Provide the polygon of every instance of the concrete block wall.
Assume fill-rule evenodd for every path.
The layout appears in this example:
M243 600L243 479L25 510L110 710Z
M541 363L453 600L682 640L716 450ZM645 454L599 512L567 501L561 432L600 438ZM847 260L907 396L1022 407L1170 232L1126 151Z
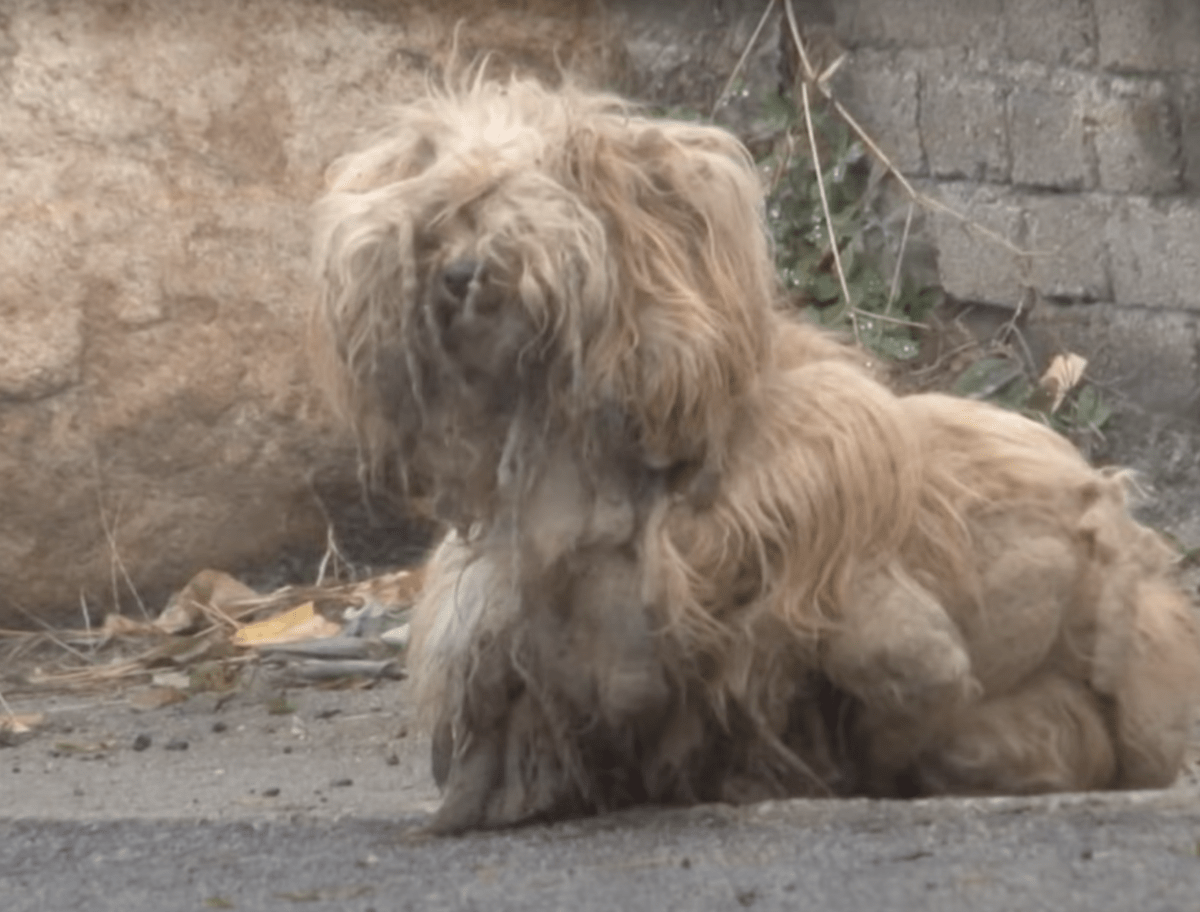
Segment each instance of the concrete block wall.
M829 26L850 55L835 79L834 92L918 185L968 218L1008 238L1014 250L996 244L962 220L942 214L929 219L944 288L957 299L1010 308L1022 301L1038 301L1035 324L1079 346L1091 340L1099 362L1118 340L1098 327L1121 324L1123 355L1109 358L1115 375L1147 375L1142 359L1152 355L1160 381L1144 383L1132 394L1150 403L1199 417L1200 283L1200 2L1196 0L983 0L953 4L938 0L804 0L795 7L805 22ZM1096 318L1141 308L1152 312L1134 319Z

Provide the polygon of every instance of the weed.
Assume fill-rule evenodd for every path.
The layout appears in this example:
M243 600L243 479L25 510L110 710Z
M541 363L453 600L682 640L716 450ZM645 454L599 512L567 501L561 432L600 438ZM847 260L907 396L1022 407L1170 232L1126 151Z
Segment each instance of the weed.
M810 151L802 118L793 100L773 93L763 104L767 119L776 125L775 137L757 161L768 183L767 215L782 284L794 303L820 324L836 331L853 332L858 342L889 361L908 361L919 354L918 332L942 297L939 286L918 284L902 267L910 220L905 218L903 231L895 218L880 214L885 202L881 180L884 174L844 122L824 103L811 110L819 170ZM825 219L821 199L823 187L830 218ZM836 271L839 264L845 280L844 286ZM892 279L887 278L890 260Z

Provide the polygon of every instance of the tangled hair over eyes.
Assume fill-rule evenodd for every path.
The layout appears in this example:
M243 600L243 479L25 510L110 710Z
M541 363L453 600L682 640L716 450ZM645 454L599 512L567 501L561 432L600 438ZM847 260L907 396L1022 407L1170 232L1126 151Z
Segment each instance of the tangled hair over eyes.
M535 435L547 424L579 427L601 415L622 422L647 463L663 468L681 462L720 462L736 399L749 388L772 347L768 333L777 283L762 226L761 190L744 148L725 132L701 125L645 119L618 98L568 88L554 92L526 80L499 84L477 79L462 90L436 92L403 108L390 126L361 151L340 159L330 170L330 191L316 207L316 257L323 293L317 337L328 341L320 374L357 430L374 465L391 457L423 475L415 489L453 487L474 460L495 460L496 446L469 454L480 421L509 429L517 412ZM480 325L492 360L480 366L481 351L466 359L475 375L465 376L461 352L448 353L436 323L438 274L454 261L482 264L480 295L504 316ZM413 457L416 437L433 433L462 444L446 473ZM476 505L483 494L457 492Z

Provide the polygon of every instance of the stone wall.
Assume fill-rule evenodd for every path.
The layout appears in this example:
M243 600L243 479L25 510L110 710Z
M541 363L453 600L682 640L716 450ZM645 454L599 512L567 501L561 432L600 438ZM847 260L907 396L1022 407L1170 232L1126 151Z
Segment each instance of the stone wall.
M803 19L828 24L851 54L837 78L836 93L895 157L896 164L932 195L1010 240L1018 252L1006 249L951 217L937 217L932 225L943 286L958 299L1009 308L1034 302L1030 331L1043 348L1067 346L1091 356L1094 373L1151 409L1197 418L1200 289L1200 4L1192 0L977 0L965 4L933 0L819 0L797 4Z
M448 66L457 22L459 60L494 51L496 72L514 65L555 79L560 61L594 80L675 99L714 92L749 36L741 14L708 7L698 16L690 3L450 0L438 4L400 0L111 0L53 3L40 0L0 0L0 626L29 623L29 614L82 625L81 602L97 622L110 607L157 612L166 593L206 566L240 572L290 556L310 575L325 543L327 521L360 533L392 560L407 532L362 521L353 450L312 389L304 352L305 318L313 293L308 264L308 207L320 191L324 167L390 104L422 90L425 76Z
M30 623L26 613L79 624L82 603L95 621L108 609L157 611L165 594L206 565L238 572L289 558L310 575L330 521L393 560L409 533L362 518L351 447L312 388L304 352L304 317L311 301L307 222L325 165L391 102L420 91L425 75L447 67L457 22L459 59L496 51L496 69L514 66L554 79L560 62L590 79L650 100L708 109L745 46L766 0L444 0L98 0L91 2L0 1L0 626ZM1063 339L1147 402L1181 414L1195 410L1200 218L1200 6L1191 0L794 0L804 24L827 24L851 53L835 90L921 185L1038 255L1015 257L944 218L930 221L943 282L959 298L1008 307L1035 291L1043 336ZM776 79L778 31L760 41L749 62L758 95ZM1170 437L1182 472L1196 471L1184 437Z

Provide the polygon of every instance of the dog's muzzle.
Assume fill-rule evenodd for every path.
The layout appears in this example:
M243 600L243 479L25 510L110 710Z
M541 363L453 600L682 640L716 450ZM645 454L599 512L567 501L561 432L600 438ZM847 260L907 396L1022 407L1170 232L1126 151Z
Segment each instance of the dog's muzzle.
M482 263L473 259L460 259L449 263L443 267L441 274L441 283L444 300L448 303L454 302L465 304L471 289L471 283L482 273Z

